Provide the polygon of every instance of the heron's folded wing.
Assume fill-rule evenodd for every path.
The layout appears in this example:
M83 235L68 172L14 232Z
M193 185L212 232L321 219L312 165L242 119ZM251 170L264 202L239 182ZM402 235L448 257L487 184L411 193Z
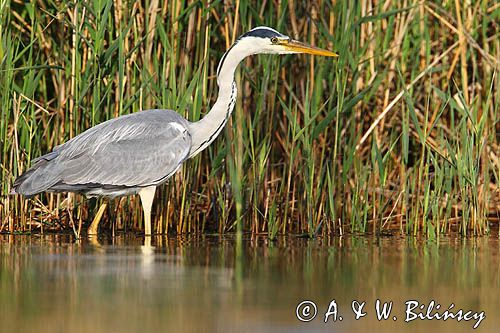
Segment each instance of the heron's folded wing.
M59 147L58 165L62 183L68 184L99 184L115 186L145 186L159 184L175 172L188 156L191 145L191 137L185 126L180 122L173 120L167 123L164 119L149 115L142 117L117 118L115 122L108 122L97 126Z

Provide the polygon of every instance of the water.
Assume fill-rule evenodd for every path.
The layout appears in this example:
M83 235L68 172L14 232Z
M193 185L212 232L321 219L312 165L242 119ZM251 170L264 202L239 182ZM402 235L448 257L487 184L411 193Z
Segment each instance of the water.
M154 238L145 242L144 238L129 235L95 241L84 240L77 242L69 235L20 236L1 235L0 240L0 332L274 332L422 332L470 332L478 320L416 320L405 322L406 301L414 300L427 305L432 299L441 305L441 313L454 303L453 311L470 310L477 314L484 311L485 318L479 324L478 332L496 332L500 323L500 288L499 241L493 238L464 239L446 238L436 241L394 237L378 238L354 237L308 240L287 237L272 243L263 238L248 238L238 247L233 236L204 236L185 238ZM296 317L296 307L303 300L315 301L318 313L314 320L303 324ZM388 320L377 321L375 306L377 300L394 303ZM355 321L351 306L353 301L366 302L363 311L367 315ZM327 323L323 321L329 305L333 299L338 310L335 323L331 314Z

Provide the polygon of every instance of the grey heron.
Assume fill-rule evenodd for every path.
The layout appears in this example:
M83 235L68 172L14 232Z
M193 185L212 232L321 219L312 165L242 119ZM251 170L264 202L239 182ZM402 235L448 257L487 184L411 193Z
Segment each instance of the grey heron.
M33 160L32 167L14 181L12 193L17 193L30 197L42 192L78 192L90 197L100 196L111 197L139 194L143 209L146 235L151 235L151 209L156 187L165 182L179 169L183 162L199 153L212 143L221 132L233 110L237 94L237 88L234 78L235 69L245 57L255 54L281 54L304 53L326 56L337 56L335 53L299 42L271 28L262 26L255 28L240 36L222 57L217 69L218 97L210 111L200 121L190 122L174 111L161 109L147 110L125 115L106 121L87 130L55 148L49 153ZM87 232L95 234L105 206L101 206Z

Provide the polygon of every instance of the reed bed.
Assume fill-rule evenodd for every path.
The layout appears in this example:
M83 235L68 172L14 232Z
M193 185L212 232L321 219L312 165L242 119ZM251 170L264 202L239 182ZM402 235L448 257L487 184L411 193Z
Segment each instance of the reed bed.
M264 1L257 3L246 1L128 1L124 0L52 1L0 0L0 163L1 169L0 232L28 232L67 229L79 234L90 222L101 201L72 194L43 194L29 200L9 194L14 178L28 168L30 161L88 128L113 117L150 108L171 108L193 121L207 113L217 96L216 67L223 53L240 34L258 25L267 25L300 40L339 52L338 60L302 56L255 56L244 61L237 73L239 96L233 117L221 136L201 155L187 162L171 181L158 190L152 213L157 233L239 232L266 233L272 238L281 233L313 235L355 233L381 233L424 234L431 238L457 231L464 235L485 235L498 225L500 213L500 107L500 5L494 0L446 1ZM141 230L142 213L138 196L113 200L105 215L104 230Z

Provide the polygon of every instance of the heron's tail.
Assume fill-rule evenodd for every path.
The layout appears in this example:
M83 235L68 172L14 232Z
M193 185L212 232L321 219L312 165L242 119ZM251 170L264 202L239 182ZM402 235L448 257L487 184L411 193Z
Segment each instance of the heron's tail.
M14 181L13 188L10 194L21 194L28 197L32 196L44 191L48 190L59 181L59 172L57 172L57 167L50 162L57 157L58 152L52 152L33 160L33 166L20 176Z

